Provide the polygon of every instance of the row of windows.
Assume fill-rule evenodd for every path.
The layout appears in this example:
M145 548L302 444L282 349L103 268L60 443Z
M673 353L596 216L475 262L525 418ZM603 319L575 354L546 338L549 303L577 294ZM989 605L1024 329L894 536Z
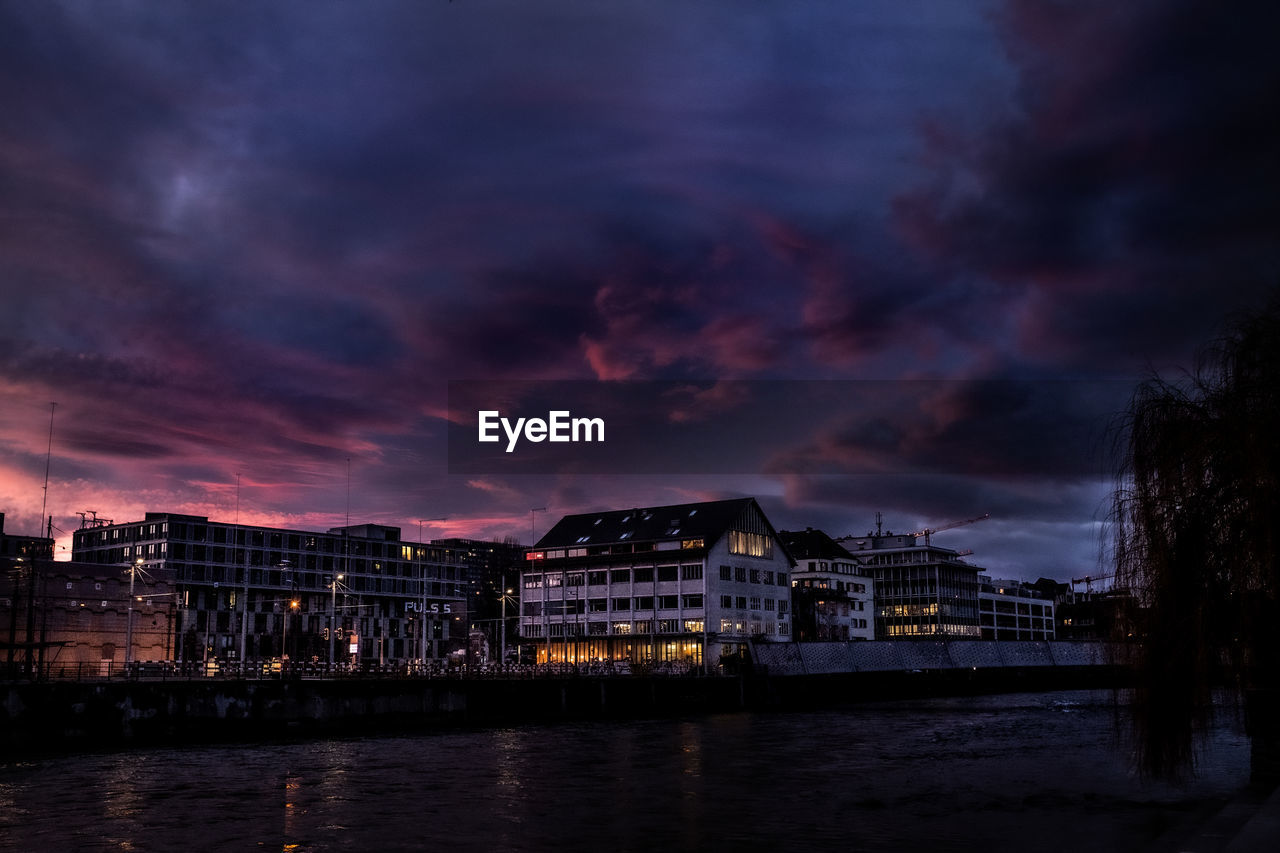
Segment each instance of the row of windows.
M693 594L627 597L578 599L556 599L545 601L531 600L522 602L522 616L540 616L544 614L551 616L591 613L657 610L694 609L703 607L703 594Z
M739 566L733 567L726 565L719 565L719 577L721 581L732 581L745 583L784 586L788 585L789 577L786 572L777 572Z
M461 562L464 556L450 549L397 542L382 542L342 536L308 534L213 525L174 524L173 537L169 536L166 522L132 527L79 531L73 537L73 551L154 539L173 539L175 545L181 544L204 548L203 543L302 552L444 562Z
M760 611L775 611L781 615L786 615L789 611L790 602L786 599L777 600L769 598L762 599L757 596L742 596L720 595L720 606L724 609L730 609Z
M854 564L841 561L815 561L811 560L807 562L807 570L810 572L833 572L839 574L851 574L855 575L862 574L861 568Z
M656 624L658 634L703 633L705 625L704 619L661 619L655 620L621 621L601 621L581 623L553 623L546 626L548 636L553 637L597 636L610 634L617 635L645 635L655 633L654 628ZM533 623L522 627L522 637L537 638L544 636L542 624Z
M702 580L703 569L700 563L680 566L673 565L627 569L601 570L582 572L559 572L524 575L523 586L527 589L536 589L545 586L552 588L562 587L603 586L611 584L643 583L662 582Z
M792 581L793 587L802 587L808 589L833 589L838 592L860 593L866 594L866 584L836 580L833 585L829 579L823 578L805 578Z

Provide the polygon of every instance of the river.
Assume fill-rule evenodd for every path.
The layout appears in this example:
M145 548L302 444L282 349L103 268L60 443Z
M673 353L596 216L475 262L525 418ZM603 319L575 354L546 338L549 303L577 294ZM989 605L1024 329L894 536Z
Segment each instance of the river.
M1181 786L1140 780L1131 771L1110 692L1066 692L882 702L816 712L726 714L678 719L538 725L405 736L226 746L151 749L0 762L0 850L9 851L397 851L954 850L1130 850L1148 843L1176 822L1210 812L1248 782L1248 743L1234 715L1224 711L1207 741L1195 776Z

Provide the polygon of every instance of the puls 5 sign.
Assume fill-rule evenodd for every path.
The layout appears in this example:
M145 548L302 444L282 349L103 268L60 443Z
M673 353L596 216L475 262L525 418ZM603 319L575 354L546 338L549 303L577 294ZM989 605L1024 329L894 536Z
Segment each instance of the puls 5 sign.
M452 612L452 605L448 603L433 602L425 605L421 602L406 601L404 604L404 609L406 613L449 614Z

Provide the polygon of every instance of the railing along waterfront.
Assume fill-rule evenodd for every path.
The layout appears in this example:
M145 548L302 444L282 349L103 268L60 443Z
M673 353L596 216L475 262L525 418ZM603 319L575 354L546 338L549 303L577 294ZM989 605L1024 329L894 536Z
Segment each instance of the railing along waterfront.
M634 675L661 676L701 676L701 669L688 664L666 664L648 665L605 662L526 665L450 665L435 662L406 664L362 664L295 663L277 660L240 662L230 661L192 662L170 661L140 661L126 664L107 661L96 663L47 664L34 680L67 681L170 681L215 679L234 680L325 679L524 679L573 676L596 677L624 677ZM7 680L30 680L11 677Z

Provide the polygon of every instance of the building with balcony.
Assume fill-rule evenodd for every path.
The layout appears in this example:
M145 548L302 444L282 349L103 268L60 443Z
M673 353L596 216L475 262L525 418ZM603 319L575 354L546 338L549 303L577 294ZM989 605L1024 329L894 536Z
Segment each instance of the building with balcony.
M297 661L394 664L442 658L467 642L467 611L463 592L464 560L456 549L403 541L399 528L368 524L339 527L320 532L210 521L207 517L149 512L141 522L88 524L73 533L73 560L98 566L137 567L145 582L163 585L172 595L172 655L177 661L258 659L284 657Z
M790 595L791 558L754 498L578 514L562 517L527 555L520 590L520 634L525 643L535 645L538 662L628 661L634 663L678 664L708 671L742 653L750 639L791 640Z
M979 575L979 606L982 639L1006 640L1050 640L1056 637L1054 601L1033 586L1016 580L993 579L985 575Z
M834 641L875 639L874 582L860 562L823 531L808 528L798 532L780 531L779 536L796 564L791 573L793 639L797 641Z

